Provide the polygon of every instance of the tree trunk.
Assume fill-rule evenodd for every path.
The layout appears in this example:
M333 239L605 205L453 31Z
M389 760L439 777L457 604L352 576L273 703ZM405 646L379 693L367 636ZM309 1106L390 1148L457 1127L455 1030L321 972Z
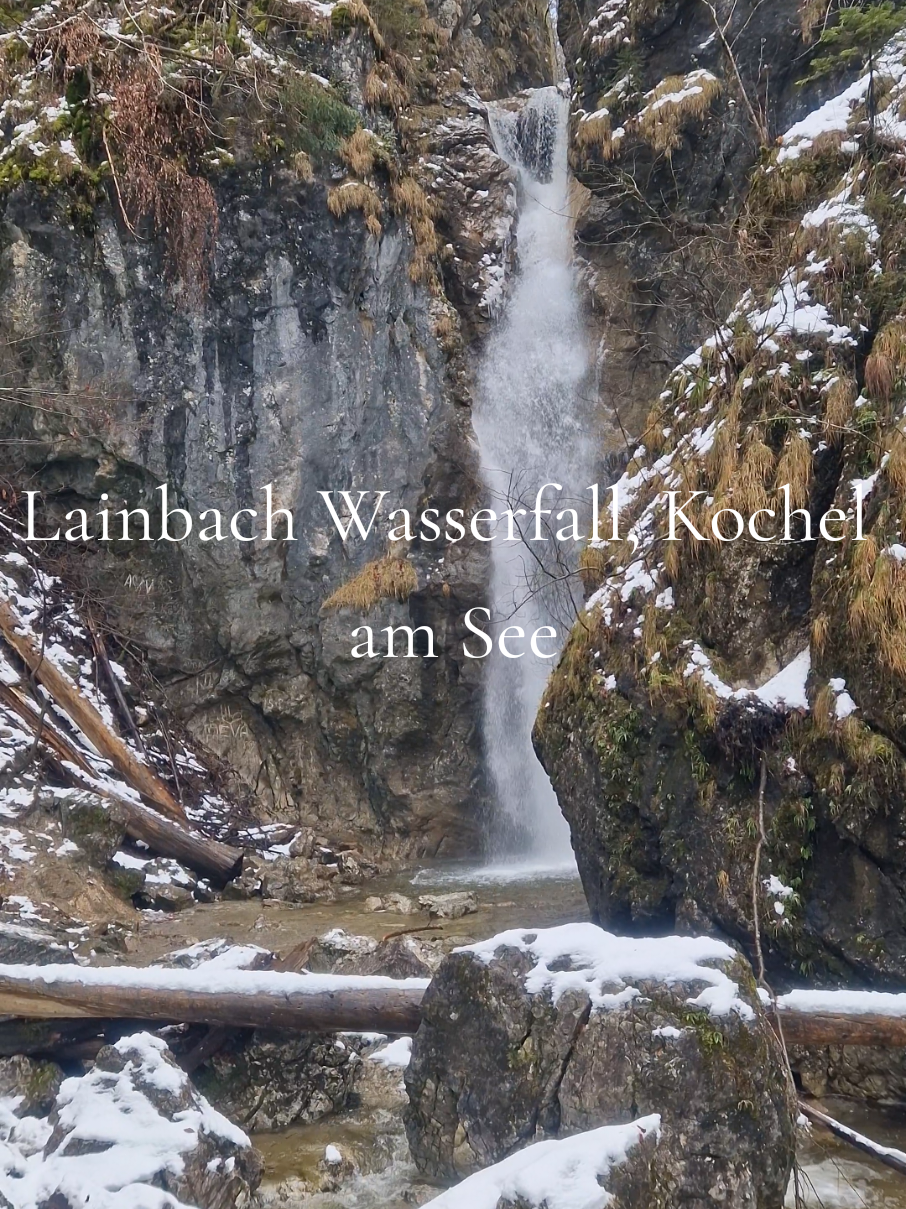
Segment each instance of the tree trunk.
M118 735L110 730L97 710L66 674L59 669L35 644L8 601L0 599L0 633L50 695L99 753L108 760L129 785L150 801L161 813L178 822L186 823L185 812L153 770L138 760Z

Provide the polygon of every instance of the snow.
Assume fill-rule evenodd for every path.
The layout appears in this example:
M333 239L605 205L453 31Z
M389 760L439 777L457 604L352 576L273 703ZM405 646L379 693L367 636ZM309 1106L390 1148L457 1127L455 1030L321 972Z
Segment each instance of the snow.
M841 721L852 714L858 708L855 701L846 689L846 681L842 678L831 678L828 683L830 688L835 694L835 701L834 710L836 719Z
M808 648L801 652L785 667L767 682L754 691L753 695L766 704L775 708L782 707L808 709L809 705L806 690L806 684L810 669L810 652Z
M163 1171L178 1175L185 1169L185 1155L197 1148L202 1134L219 1137L243 1149L251 1145L246 1135L195 1093L191 1093L191 1107L175 1113L172 1120L160 1112L142 1088L152 1088L181 1098L190 1092L188 1076L165 1058L166 1043L145 1032L119 1040L115 1047L127 1060L120 1073L95 1068L83 1076L65 1079L56 1100L57 1131L65 1134L61 1142L44 1156L54 1130L49 1122L33 1118L16 1119L11 1110L14 1101L0 1101L0 1196L14 1209L32 1209L58 1199L78 1209L180 1209L181 1202L153 1185Z
M894 1017L906 1017L906 993L842 990L836 991L803 989L793 991L779 997L777 1001L781 1010L787 1009L810 1013L820 1012L856 1016L871 1014Z
M736 952L723 942L707 937L628 938L614 935L590 923L575 923L539 930L512 929L480 943L454 950L470 954L487 965L501 948L513 948L530 956L536 963L524 980L529 994L549 994L555 1004L568 990L587 994L595 1011L620 1007L643 994L635 982L657 982L669 987L681 982L705 982L706 988L686 1002L707 1009L711 1016L725 1016L732 1012L746 1020L754 1019L753 1009L740 997L738 985L722 970L710 963L734 960Z
M325 1147L324 1158L325 1163L332 1165L338 1165L342 1163L343 1159L341 1151L334 1144L329 1144Z
M632 1150L643 1140L652 1135L657 1139L660 1131L660 1116L653 1114L624 1125L606 1126L567 1138L538 1142L471 1176L455 1187L427 1203L426 1209L495 1209L501 1201L524 1204L532 1209L601 1209L610 1200L605 1181L612 1168L625 1162Z
M425 990L430 980L419 978L396 979L375 975L338 975L244 970L210 961L195 969L141 968L125 966L98 968L63 965L24 965L0 964L0 977L29 983L42 982L48 985L115 986L120 988L183 991L200 995L228 993L243 995L267 994L281 996L326 993L350 989L368 990L389 989Z
M760 687L753 689L747 688L733 689L714 671L710 658L696 642L690 650L689 659L683 674L685 678L697 673L721 700L757 700L773 709L809 709L806 686L811 665L809 648L804 649L794 659Z
M399 1039L377 1050L369 1056L370 1060L388 1067L406 1068L411 1060L412 1038L407 1036Z

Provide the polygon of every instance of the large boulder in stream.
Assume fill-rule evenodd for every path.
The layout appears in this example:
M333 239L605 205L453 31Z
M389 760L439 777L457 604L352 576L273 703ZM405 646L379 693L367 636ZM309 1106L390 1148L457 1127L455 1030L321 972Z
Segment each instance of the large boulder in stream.
M780 1048L766 1018L749 965L725 944L710 938L673 937L645 940L616 937L588 923L537 931L513 930L447 956L426 993L406 1082L410 1103L405 1122L413 1158L428 1178L450 1180L495 1163L535 1140L569 1136L659 1113L661 1133L644 1180L645 1194L628 1202L646 1207L723 1205L728 1209L780 1209L792 1164L794 1104Z

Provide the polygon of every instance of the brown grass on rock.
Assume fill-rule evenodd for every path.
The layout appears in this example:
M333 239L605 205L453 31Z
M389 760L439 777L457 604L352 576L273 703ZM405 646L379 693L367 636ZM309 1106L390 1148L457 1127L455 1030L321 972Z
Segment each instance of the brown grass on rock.
M321 606L326 610L337 610L343 608L351 608L363 613L368 611L383 599L405 600L418 589L418 581L413 565L404 558L388 555L383 558L366 564L356 576L333 592Z

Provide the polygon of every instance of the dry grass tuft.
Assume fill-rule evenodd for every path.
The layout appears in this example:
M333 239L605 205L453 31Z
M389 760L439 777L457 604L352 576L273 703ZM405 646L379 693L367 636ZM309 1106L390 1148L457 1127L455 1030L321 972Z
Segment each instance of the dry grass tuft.
M700 69L683 76L668 76L644 97L647 102L635 121L639 135L657 151L665 152L668 156L680 145L682 128L688 120L701 120L721 90L720 81L709 72Z
M304 151L299 151L292 157L292 164L293 170L297 178L304 183L311 183L314 179L314 171L310 155Z
M855 401L858 396L858 386L853 378L841 373L833 381L826 393L825 413L823 420L823 430L826 436L836 443L841 439L843 431L851 418Z
M379 236L381 232L380 216L383 208L379 195L367 184L357 181L350 181L328 191L327 204L330 211L335 217L341 217L353 210L360 210L365 217L366 228L373 234Z
M787 441L778 464L775 483L778 490L785 485L789 485L792 508L802 508L808 505L812 474L812 452L809 440L799 432L791 433Z
M367 612L383 599L393 599L403 602L419 588L415 570L406 559L388 555L383 558L366 564L357 575L330 595L321 607L326 610L337 610L343 608L352 608L359 612Z
M339 155L341 159L356 176L363 177L368 176L373 170L379 148L376 136L370 131L363 127L359 127L352 135L341 143L339 150Z
M606 549L589 545L584 547L579 555L578 570L586 589L593 590L599 586L613 560Z
M388 62L377 62L367 76L363 91L363 99L370 108L384 108L395 113L400 111L409 101L409 91Z
M200 95L192 97L193 81L186 80L180 102L174 106L165 92L160 60L155 51L151 51L112 74L107 83L117 100L103 134L116 193L126 222L132 231L148 218L165 235L170 269L196 291L204 293L218 227L218 207L209 181L186 170L186 161L204 154L205 122L199 117Z
M749 515L767 506L766 485L774 468L775 460L773 452L763 441L757 428L752 428L744 443L742 460L733 481L733 492L734 506L744 514Z
M865 384L869 394L874 399L887 402L891 399L895 388L906 372L906 318L898 317L887 324L878 332L865 363Z
M820 657L826 648L830 625L830 620L826 613L820 613L814 617L811 628L811 645L816 655Z
M583 116L577 124L575 132L575 145L582 149L597 149L605 160L611 160L617 151L620 140L614 141L611 115L605 108L594 113Z
M886 469L887 477L902 498L906 498L906 436L901 429L896 429L890 441Z

